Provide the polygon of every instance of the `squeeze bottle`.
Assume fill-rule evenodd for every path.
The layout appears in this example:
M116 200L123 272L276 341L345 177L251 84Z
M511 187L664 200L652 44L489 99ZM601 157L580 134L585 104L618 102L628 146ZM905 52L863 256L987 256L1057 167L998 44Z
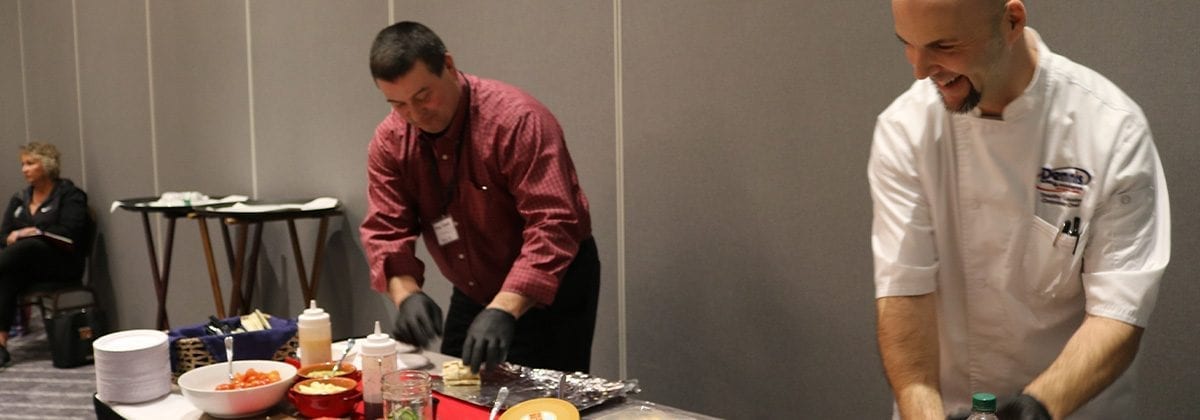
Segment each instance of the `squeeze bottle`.
M396 370L397 364L396 342L387 334L381 332L379 321L375 321L374 333L369 335L362 342L361 358L364 411L364 418L375 419L383 416L382 404L381 381L383 375Z
M331 328L330 315L321 308L317 307L315 300L310 300L310 306L298 316L298 333L301 357L300 363L302 367L315 364L331 362Z

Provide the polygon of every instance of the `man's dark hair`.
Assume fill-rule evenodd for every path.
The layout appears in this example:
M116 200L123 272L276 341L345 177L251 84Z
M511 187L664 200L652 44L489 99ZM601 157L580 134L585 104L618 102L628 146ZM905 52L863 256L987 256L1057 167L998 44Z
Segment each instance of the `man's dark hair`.
M380 31L373 43L370 53L370 69L374 79L391 82L409 72L418 61L424 62L430 72L439 76L444 69L446 48L441 39L429 28L417 22L403 21L392 25Z

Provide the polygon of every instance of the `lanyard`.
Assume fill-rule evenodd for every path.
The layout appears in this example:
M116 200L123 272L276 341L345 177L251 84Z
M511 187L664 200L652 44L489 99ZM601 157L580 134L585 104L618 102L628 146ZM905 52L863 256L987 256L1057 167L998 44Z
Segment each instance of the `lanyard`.
M460 72L467 90L461 98L466 103L459 135L455 145L455 161L451 175L449 186L444 186L440 175L439 164L432 144L425 145L426 155L430 161L432 173L435 183L442 192L441 216L447 215L449 205L457 195L460 163L463 155L463 145L469 141L470 119L470 82Z

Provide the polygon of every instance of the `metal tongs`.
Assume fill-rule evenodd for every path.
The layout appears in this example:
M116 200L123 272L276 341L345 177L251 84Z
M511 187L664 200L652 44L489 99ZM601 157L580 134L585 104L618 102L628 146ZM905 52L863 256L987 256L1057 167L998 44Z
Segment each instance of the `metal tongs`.
M495 420L509 393L507 386L502 386L499 390L495 401L489 416L489 420Z

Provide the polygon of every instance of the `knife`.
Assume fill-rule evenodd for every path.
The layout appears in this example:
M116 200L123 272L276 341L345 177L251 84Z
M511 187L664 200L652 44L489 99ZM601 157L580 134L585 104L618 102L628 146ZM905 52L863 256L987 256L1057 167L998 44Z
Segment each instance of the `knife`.
M502 386L498 392L497 396L489 416L489 420L495 420L500 409L508 395L509 391L507 386Z

